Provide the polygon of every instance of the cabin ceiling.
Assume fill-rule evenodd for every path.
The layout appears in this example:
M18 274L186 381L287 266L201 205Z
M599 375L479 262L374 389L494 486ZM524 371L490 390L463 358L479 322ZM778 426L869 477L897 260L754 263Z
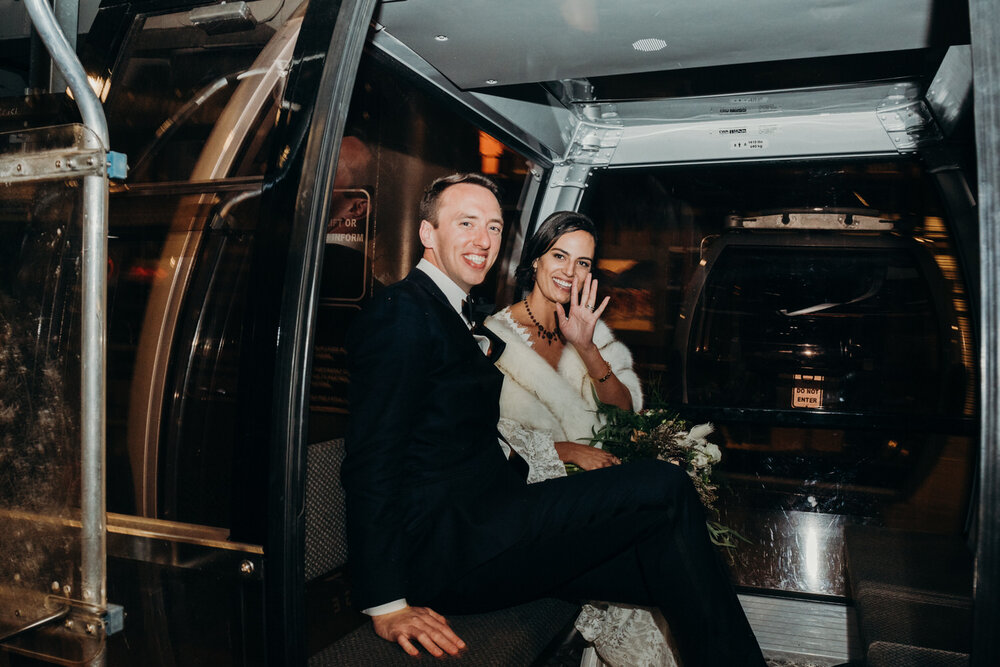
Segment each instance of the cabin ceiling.
M461 89L481 89L528 83L655 72L669 74L683 69L701 72L751 63L770 63L839 58L869 54L895 55L968 41L965 4L933 0L701 0L549 0L398 0L381 3L376 16L377 22ZM873 63L879 58L867 57L853 61Z

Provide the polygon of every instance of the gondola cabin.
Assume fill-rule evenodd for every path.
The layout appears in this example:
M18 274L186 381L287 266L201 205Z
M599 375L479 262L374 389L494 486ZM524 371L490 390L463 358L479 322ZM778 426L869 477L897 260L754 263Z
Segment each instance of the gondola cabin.
M368 299L409 272L419 257L416 202L431 179L456 171L482 171L499 183L506 226L499 261L480 293L500 307L520 298L513 275L528 236L554 210L582 210L599 226L599 285L612 301L604 319L632 352L647 393L691 421L712 421L720 450L719 518L747 539L725 557L765 656L782 665L997 665L998 544L997 255L1000 10L991 2L781 0L681 2L359 0L227 2L172 0L58 1L48 23L32 1L0 3L0 285L0 665L322 665L409 664L402 652L377 638L352 602L339 470L350 411L343 336ZM571 629L575 605L546 599L528 607L455 620L473 646L460 660L472 664L598 664ZM66 48L52 47L55 33L71 37Z

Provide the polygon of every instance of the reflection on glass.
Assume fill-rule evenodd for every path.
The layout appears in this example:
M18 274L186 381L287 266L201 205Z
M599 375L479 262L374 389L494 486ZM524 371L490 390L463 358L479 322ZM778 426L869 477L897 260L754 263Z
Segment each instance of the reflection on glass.
M602 254L601 288L611 295L615 331L633 353L647 389L696 421L713 421L724 458L717 470L726 478L718 501L725 521L752 540L735 553L734 576L741 585L843 596L843 526L858 522L940 532L960 532L965 520L976 444L969 425L975 421L977 355L962 278L965 272L934 184L917 162L856 160L776 164L699 165L595 172L580 206L599 226ZM894 223L893 231L732 230L726 220L769 212L837 210L861 204ZM638 321L630 316L630 291L641 294L652 310Z
M15 178L4 184L0 207L0 555L0 578L6 591L0 603L0 635L50 615L53 610L44 603L47 595L82 599L80 564L80 351L82 182L77 178L24 182ZM44 130L0 136L0 158L25 157L34 151L64 149L74 144L70 136L56 136Z

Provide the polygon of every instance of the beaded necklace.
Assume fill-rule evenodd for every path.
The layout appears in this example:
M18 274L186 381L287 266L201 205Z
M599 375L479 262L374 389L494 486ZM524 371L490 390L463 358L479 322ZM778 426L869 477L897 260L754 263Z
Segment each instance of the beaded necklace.
M536 326L539 339L544 340L550 345L557 339L562 340L561 334L558 330L558 324L556 329L550 331L538 322L531 311L527 298L525 297L523 301L527 314L533 324Z

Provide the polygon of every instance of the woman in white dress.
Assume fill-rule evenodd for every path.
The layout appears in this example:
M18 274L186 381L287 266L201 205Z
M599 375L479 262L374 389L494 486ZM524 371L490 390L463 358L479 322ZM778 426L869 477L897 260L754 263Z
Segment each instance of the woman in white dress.
M522 300L488 318L485 324L507 344L496 365L505 374L500 407L500 430L514 449L529 463L528 483L566 475L566 463L586 471L621 463L616 457L589 443L603 422L597 412L597 400L625 409L642 410L643 395L629 350L600 318L609 301L609 296L597 303L597 281L591 275L596 246L596 230L590 218L575 212L557 212L547 218L527 244L516 274L519 287L528 294ZM676 665L665 621L657 610L595 603L586 605L575 625L605 663L617 667ZM583 662L601 664L590 651Z

